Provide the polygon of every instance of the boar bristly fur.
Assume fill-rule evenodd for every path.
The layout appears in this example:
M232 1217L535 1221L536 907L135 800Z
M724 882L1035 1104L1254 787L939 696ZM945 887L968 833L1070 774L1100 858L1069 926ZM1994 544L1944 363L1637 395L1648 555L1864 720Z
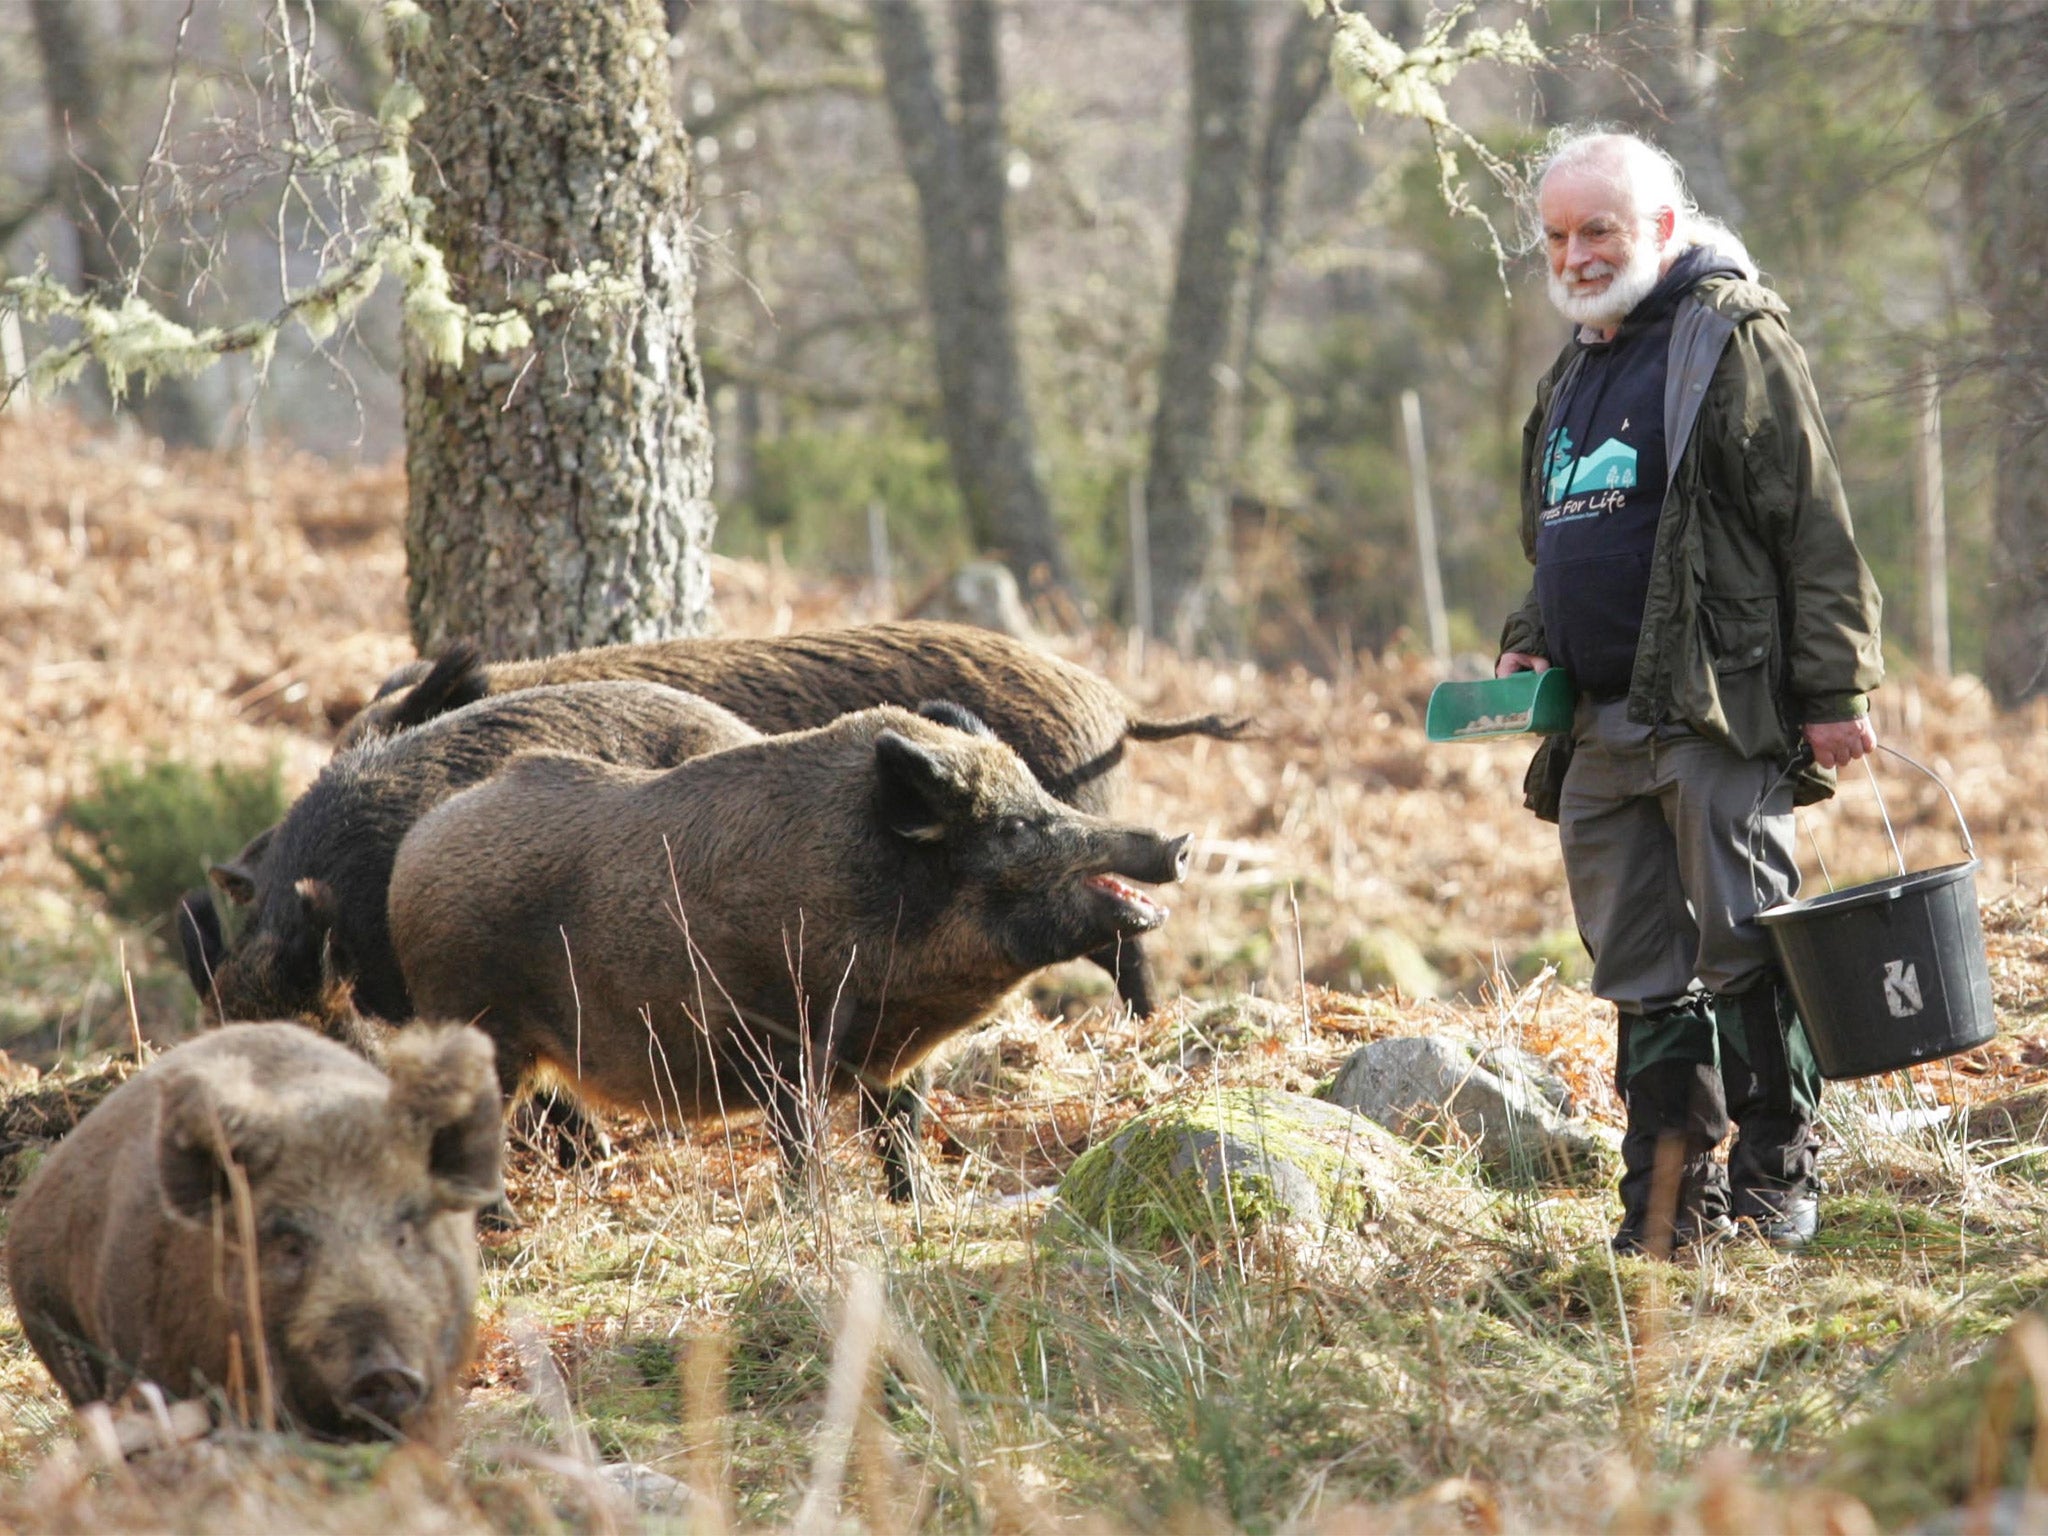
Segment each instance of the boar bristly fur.
M614 681L543 687L480 701L391 736L371 738L334 758L278 825L253 842L238 860L211 871L216 884L250 911L233 942L223 940L218 920L185 901L180 924L188 973L223 1019L299 1018L336 1034L351 1011L396 1022L414 1013L388 934L386 891L393 859L403 835L424 812L526 752L567 752L610 763L664 768L706 750L754 739L757 733L724 710L690 694L644 682Z
M713 637L607 646L526 661L500 662L446 675L417 662L399 671L343 730L343 745L395 730L484 689L494 693L593 678L637 678L687 690L723 706L765 734L822 727L843 714L883 704L913 709L926 700L947 699L972 712L1018 754L1052 797L1097 815L1113 816L1122 780L1126 740L1157 741L1193 734L1234 740L1247 722L1214 714L1159 720L1144 719L1108 680L1024 641L966 624L903 621L765 637ZM1120 994L1140 1016L1154 1011L1158 1000L1141 946L1124 942L1091 956L1116 978Z
M73 1403L115 1399L145 1379L172 1396L227 1400L232 1385L255 1414L265 1378L282 1421L318 1437L446 1440L458 1377L471 1355L477 1274L475 1212L501 1196L501 1103L489 1040L469 1027L415 1027L390 1042L384 1069L293 1024L226 1026L170 1051L92 1110L40 1168L14 1206L6 1258L16 1310L30 1343ZM248 1188L247 1221L233 1185L238 1174ZM254 1237L253 1293L245 1235Z
M765 1107L786 1152L801 1152L803 1109L819 1092L853 1086L882 1097L944 1039L976 1023L1032 971L1135 937L1165 919L1165 910L1129 883L1179 879L1188 842L1114 824L1054 800L1003 743L888 707L857 712L816 730L766 737L655 774L557 757L532 757L425 816L401 846L390 889L392 932L415 1002L431 1014L475 1019L495 1039L508 1086L544 1066L575 1090L657 1119L708 1120L742 1104ZM908 1191L902 1148L885 1149L893 1194Z

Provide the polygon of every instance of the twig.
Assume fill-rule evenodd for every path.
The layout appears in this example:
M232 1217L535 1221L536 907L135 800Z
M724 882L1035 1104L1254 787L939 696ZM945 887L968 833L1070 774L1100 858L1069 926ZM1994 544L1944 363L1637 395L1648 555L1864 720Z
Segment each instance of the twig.
M142 1037L132 975L126 961L124 938L119 945L118 955L124 993L127 1005L133 1055L138 1065L142 1064L144 1057L144 1043Z
M1298 986L1302 1027L1301 1041L1304 1047L1310 1043L1312 1035L1312 1023L1308 997L1308 980L1306 976L1304 938L1295 886L1290 880L1288 887L1288 895L1293 921L1296 953Z
M817 1434L817 1449L811 1482L791 1528L801 1536L820 1536L837 1529L837 1511L856 1418L863 1403L867 1380L883 1330L883 1299L881 1281L871 1270L855 1269L848 1284L838 1342L831 1365L824 1416Z
M246 1172L232 1155L216 1115L213 1122L218 1156L228 1182L240 1246L246 1320L252 1342L249 1352L253 1356L258 1400L258 1428L265 1434L275 1433L277 1426L276 1404L263 1325L258 1257L253 1202Z

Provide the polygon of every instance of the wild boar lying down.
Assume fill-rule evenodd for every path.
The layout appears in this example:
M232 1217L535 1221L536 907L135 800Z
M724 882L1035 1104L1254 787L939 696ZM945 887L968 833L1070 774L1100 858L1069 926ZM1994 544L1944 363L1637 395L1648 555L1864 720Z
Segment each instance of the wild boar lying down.
M893 1198L910 1195L916 1096L889 1094L940 1041L974 1024L1029 973L1157 927L1167 912L1129 882L1176 881L1185 868L1187 840L1113 824L1052 799L1018 758L962 711L939 709L970 731L887 706L700 757L662 774L554 757L530 757L423 817L401 846L389 890L392 934L412 996L424 1014L475 1019L497 1042L500 1077L509 1087L543 1066L574 1090L660 1120L706 1120L744 1104L764 1107L786 1156L803 1150L806 1110L829 1088L859 1085L866 1123L876 1127Z
M948 700L974 713L1021 758L1052 797L1099 816L1114 815L1127 740L1155 741L1196 734L1233 740L1247 723L1213 714L1163 720L1144 719L1108 680L1027 643L970 625L934 622L895 622L761 638L703 638L601 647L531 661L492 663L467 673L430 673L423 660L399 671L343 731L344 745L396 729L490 693L596 678L637 678L687 690L722 706L764 733L783 733L823 726L845 713L884 704L913 709L928 700ZM1116 978L1120 995L1142 1016L1158 1002L1141 946L1126 942L1092 957Z
M468 1027L414 1028L391 1042L385 1070L295 1024L226 1026L170 1051L96 1107L46 1161L14 1205L7 1255L9 1285L27 1339L73 1403L119 1398L135 1381L150 1380L175 1398L221 1394L238 1385L253 1406L266 1373L281 1416L304 1431L332 1438L445 1437L455 1379L471 1352L476 1282L475 1211L500 1196L501 1103L488 1040ZM229 1168L246 1178L251 1219L243 1225ZM253 1268L242 1244L254 1233Z
M480 701L388 738L371 738L336 756L285 816L235 861L212 870L214 881L251 909L248 921L229 945L202 893L187 900L181 928L190 980L224 1019L298 1018L337 1030L358 1011L384 1020L403 1021L414 1013L389 939L384 896L400 839L420 815L454 793L489 776L522 751L554 751L645 767L667 767L703 751L755 738L756 732L716 705L667 687L641 682L615 681L545 687ZM472 657L451 662L442 672L455 675L475 664Z

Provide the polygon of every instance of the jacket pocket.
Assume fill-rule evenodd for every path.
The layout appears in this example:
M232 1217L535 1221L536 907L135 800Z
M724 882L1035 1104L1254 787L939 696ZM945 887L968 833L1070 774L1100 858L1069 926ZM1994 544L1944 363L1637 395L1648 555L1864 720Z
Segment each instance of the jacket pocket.
M1708 596L1701 606L1702 643L1712 671L1717 714L1731 746L1748 758L1783 752L1789 740L1781 703L1780 674L1782 670L1777 598L1770 596L1734 598Z
M1524 778L1524 805L1541 820L1554 824L1559 821L1562 788L1575 748L1574 738L1567 732L1545 736L1532 759Z

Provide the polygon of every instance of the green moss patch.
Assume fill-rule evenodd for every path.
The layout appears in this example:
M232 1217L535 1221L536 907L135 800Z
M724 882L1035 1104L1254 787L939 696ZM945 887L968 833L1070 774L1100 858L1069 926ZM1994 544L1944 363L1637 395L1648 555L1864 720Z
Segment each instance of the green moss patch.
M1359 1115L1305 1096L1265 1090L1238 1089L1189 1095L1144 1113L1078 1160L1059 1187L1062 1206L1075 1218L1123 1243L1150 1246L1172 1239L1225 1236L1276 1223L1353 1232L1420 1219L1437 1191L1425 1166L1390 1132ZM1454 1215L1463 1222L1477 1219L1468 1199Z
M1999 1347L1995 1346L1967 1368L1942 1375L1927 1386L1863 1420L1840 1437L1820 1476L1822 1484L1856 1494L1887 1529L1925 1519L1961 1505L1976 1489L1988 1431L1998 1486L2023 1486L2033 1440L2036 1409L2033 1389L2023 1376L2013 1388L1993 1393L1994 1382L2002 1375Z

